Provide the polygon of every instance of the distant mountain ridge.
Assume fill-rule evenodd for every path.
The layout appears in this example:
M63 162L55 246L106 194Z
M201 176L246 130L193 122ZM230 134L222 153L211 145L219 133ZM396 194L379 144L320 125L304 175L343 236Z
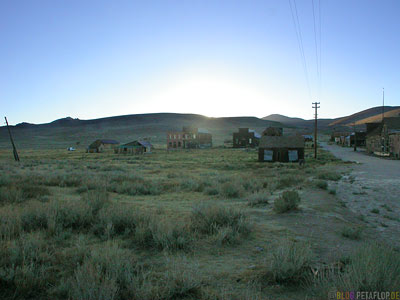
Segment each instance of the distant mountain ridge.
M113 139L123 142L130 142L136 139L147 137L151 139L154 144L165 145L167 131L173 131L181 130L183 126L190 126L207 129L213 136L213 143L217 146L223 144L226 139L232 140L232 133L240 127L245 127L254 129L261 132L267 127L271 126L284 127L288 127L278 122L265 120L254 117L234 117L212 118L196 114L158 113L153 113L149 114L142 114L115 116L96 119L86 120L75 119L70 117L55 120L49 123L41 124L20 123L14 126L11 126L16 144L23 148L58 148L79 145L85 146L97 139ZM0 148L9 147L8 133L5 127L0 127Z

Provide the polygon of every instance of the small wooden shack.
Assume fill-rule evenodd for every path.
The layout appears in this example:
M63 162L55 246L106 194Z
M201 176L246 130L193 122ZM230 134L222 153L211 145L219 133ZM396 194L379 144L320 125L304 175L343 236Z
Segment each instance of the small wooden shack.
M260 141L259 150L259 161L262 162L297 162L301 159L304 159L304 145L305 147L304 137L300 135L294 135L292 136L263 136Z
M153 148L152 144L148 141L132 141L132 142L125 144L118 146L120 147L115 148L115 153L122 154L138 154L151 153L151 152Z
M114 148L120 143L114 140L102 139L98 139L88 146L87 151L85 152L92 153L100 153L105 151L114 149Z

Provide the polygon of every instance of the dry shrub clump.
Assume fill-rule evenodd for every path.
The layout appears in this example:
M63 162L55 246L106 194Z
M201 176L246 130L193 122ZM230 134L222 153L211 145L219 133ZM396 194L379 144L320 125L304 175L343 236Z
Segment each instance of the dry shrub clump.
M262 206L268 204L268 202L269 196L267 192L260 192L252 194L251 195L247 197L247 204L252 207L258 206Z
M282 213L290 211L297 210L299 204L301 200L300 196L297 191L284 191L281 196L275 200L274 205L274 210L278 213Z
M247 236L251 231L251 226L246 215L241 211L215 204L207 203L202 203L193 207L191 217L191 229L199 234L208 235L214 235L218 244L232 244L238 242L239 238L243 236Z
M315 296L326 296L328 291L355 291L380 292L397 291L400 284L400 253L392 248L373 243L371 244L365 244L361 246L346 259L346 263L342 272L335 272L333 271L313 279L311 290Z

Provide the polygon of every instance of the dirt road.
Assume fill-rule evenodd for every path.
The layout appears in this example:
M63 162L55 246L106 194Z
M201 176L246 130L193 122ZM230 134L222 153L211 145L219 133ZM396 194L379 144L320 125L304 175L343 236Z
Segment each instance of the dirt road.
M370 156L363 151L354 152L352 148L346 148L335 145L329 145L323 142L321 146L339 158L345 161L351 161L356 163L350 165L351 173L336 184L337 196L343 202L362 219L365 220L366 226L378 230L383 240L396 247L400 247L400 160L391 160Z

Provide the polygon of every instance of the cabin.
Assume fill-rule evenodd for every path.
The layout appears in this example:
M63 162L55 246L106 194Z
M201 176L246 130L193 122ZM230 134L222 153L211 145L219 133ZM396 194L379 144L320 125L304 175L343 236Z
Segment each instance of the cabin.
M239 128L238 131L233 133L233 148L237 148L256 147L259 145L259 141L261 137L261 135L254 130L247 128Z
M297 162L300 160L304 160L304 150L305 146L304 137L300 135L295 135L291 136L263 136L260 141L259 148L259 162Z
M182 131L173 131L167 132L167 150L188 149L203 149L212 147L212 135L207 130L203 129L196 128L190 127L183 127Z
M391 156L395 158L399 158L400 154L398 149L400 148L399 139L398 135L400 134L400 117L389 117L378 123L367 123L366 142L366 149L368 153L373 154L380 156Z
M366 143L366 132L353 132L345 138L345 145L348 146L354 146L355 142L357 147L365 147Z
M114 151L117 154L130 154L134 155L135 154L140 154L151 153L153 149L153 148L152 144L148 141L144 141L141 140L137 141L132 141L132 142L121 145L115 148Z
M88 146L86 153L99 153L107 151L112 151L115 147L119 145L119 142L115 141L117 140L98 139Z

